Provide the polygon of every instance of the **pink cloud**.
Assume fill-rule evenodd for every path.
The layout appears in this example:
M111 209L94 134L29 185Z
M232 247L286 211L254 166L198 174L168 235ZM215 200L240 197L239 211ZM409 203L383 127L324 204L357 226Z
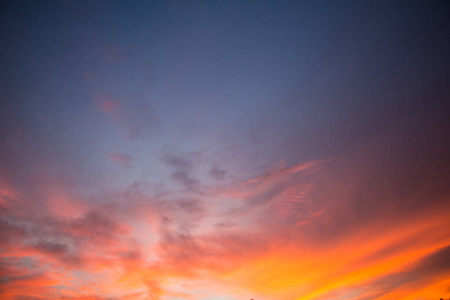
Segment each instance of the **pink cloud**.
M148 133L153 132L157 129L159 124L156 115L155 111L151 103L139 95L116 96L108 92L100 92L95 95L95 99L100 110L110 116L112 120L120 129L124 133L124 137L130 140L142 138L144 136Z
M118 45L114 44L109 45L105 46L102 49L102 54L103 56L108 62L113 63L121 63L125 62L128 58L128 55L126 55L123 49L123 48Z
M105 113L109 113L119 108L120 104L120 101L121 100L109 93L99 93L96 97L98 107Z
M83 75L87 80L94 80L96 76L91 72L84 72Z
M134 160L133 158L127 155L119 153L112 153L108 155L108 159L123 166L123 167L130 168L132 167L132 163Z

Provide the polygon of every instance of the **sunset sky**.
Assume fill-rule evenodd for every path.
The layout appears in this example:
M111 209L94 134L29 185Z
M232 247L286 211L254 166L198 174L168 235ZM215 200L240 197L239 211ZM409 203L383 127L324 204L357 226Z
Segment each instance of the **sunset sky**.
M0 8L0 300L67 299L104 300L372 300L430 300L450 297L450 1L212 1L165 0L161 1L16 1L2 1Z

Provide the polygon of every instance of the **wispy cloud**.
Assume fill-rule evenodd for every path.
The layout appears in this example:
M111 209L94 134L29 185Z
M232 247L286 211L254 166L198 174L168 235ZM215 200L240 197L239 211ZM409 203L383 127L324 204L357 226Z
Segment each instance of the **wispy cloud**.
M122 96L117 96L108 92L100 92L94 95L98 106L104 113L108 114L111 118L119 127L124 134L124 137L129 140L134 140L150 136L155 133L159 126L159 124L154 107L148 100L137 94Z
M133 159L132 157L125 154L119 153L112 153L108 155L108 158L112 161L117 163L127 168L131 168L132 166Z

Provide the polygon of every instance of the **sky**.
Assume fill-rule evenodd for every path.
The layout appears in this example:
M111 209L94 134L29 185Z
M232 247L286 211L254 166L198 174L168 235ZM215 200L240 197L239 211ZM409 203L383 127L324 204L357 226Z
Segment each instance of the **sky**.
M0 11L0 298L6 300L69 299L102 300L316 300L323 299L346 300L429 300L450 297L450 32L449 1L174 1L23 1L2 1Z

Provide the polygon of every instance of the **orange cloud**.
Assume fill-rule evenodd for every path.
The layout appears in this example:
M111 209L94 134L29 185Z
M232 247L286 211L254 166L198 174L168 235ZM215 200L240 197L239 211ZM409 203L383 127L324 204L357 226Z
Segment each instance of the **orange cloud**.
M45 209L36 211L13 200L30 201L10 187L2 189L4 197L11 205L1 212L0 223L3 251L0 256L5 265L2 277L6 278L0 290L5 300L20 297L44 297L51 299L150 299L156 300L213 298L219 294L230 299L249 298L268 300L363 299L414 299L422 297L439 297L445 293L449 275L447 265L450 243L447 196L433 193L428 204L420 209L408 210L408 200L415 198L415 191L396 192L387 183L385 190L361 191L368 177L374 176L380 187L393 178L388 175L383 178L361 172L367 162L364 157L352 164L345 160L317 161L291 166L280 163L253 179L234 182L215 181L216 186L202 187L202 193L183 197L168 191L152 194L145 185L132 184L124 192L112 193L90 202L65 190L58 182L40 180L38 185ZM173 157L168 161L179 170L192 170L194 161ZM367 203L357 197L379 197L381 203ZM348 169L341 175L342 164Z

